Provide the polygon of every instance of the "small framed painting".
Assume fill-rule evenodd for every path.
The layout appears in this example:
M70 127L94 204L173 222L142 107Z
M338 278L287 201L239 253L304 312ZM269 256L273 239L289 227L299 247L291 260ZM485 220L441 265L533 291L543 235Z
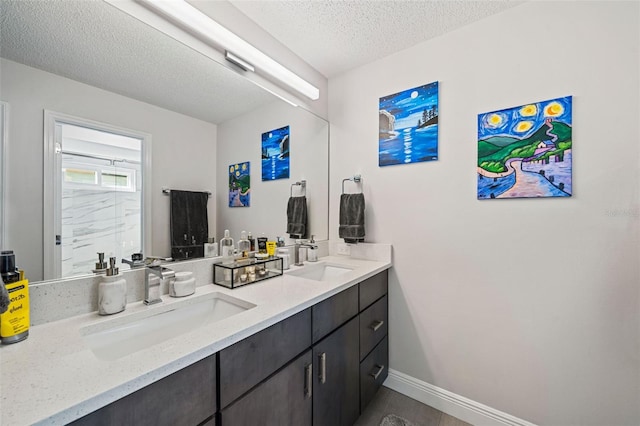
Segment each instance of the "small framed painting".
M229 207L250 207L250 161L241 163L230 165L229 170Z
M262 134L262 181L266 181L280 179L288 179L290 175L290 127L286 126L281 128L272 130Z
M477 199L559 197L570 197L572 193L572 96L525 104L511 108L478 114L478 134Z
M379 166L385 166L438 160L438 123L439 119L438 96L438 82L433 82L428 84L383 97L379 101Z

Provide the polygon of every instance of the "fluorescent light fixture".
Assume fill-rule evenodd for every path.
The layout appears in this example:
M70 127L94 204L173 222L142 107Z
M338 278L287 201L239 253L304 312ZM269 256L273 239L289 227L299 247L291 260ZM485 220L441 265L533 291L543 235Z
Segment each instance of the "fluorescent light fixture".
M319 89L314 86L266 55L189 4L184 0L138 0L142 5L155 12L170 18L208 41L218 46L226 52L233 52L232 55L248 65L253 65L261 71L280 81L309 98L316 101L319 97Z
M246 71L250 71L254 73L255 69L252 65L245 61L241 58L228 51L225 51L225 59L230 62L236 65Z

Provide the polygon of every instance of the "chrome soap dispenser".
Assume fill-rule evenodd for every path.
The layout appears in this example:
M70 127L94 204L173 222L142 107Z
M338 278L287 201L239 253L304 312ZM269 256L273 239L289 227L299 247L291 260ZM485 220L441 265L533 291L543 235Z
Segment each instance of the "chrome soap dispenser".
M119 273L119 269L115 266L116 258L111 256L109 260L110 265L106 270L106 275L100 283L99 288L98 313L101 315L108 315L118 313L124 311L126 307L126 302L127 288L126 281Z

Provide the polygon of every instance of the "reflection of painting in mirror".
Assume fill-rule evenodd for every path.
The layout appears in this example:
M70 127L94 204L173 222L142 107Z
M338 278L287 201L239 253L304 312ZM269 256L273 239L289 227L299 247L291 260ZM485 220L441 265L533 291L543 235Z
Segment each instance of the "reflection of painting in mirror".
M289 178L290 146L290 135L289 126L285 126L262 134L262 179L263 181Z
M478 199L509 198L562 197L571 196L572 190L572 96L564 97L481 114L478 115L478 152L477 177Z
M250 162L244 162L229 166L229 207L250 207Z
M438 160L438 81L383 97L379 101L379 166L383 166Z

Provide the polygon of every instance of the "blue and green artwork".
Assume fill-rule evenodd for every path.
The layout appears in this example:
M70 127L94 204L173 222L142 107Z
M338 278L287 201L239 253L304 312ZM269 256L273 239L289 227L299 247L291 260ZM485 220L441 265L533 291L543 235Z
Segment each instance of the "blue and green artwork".
M242 162L244 163L232 164L229 168L229 207L250 207L250 162Z
M379 105L379 166L384 166L438 160L438 82L434 82L380 98Z
M572 193L572 97L568 96L478 115L478 140L477 191L478 199L548 197L569 197Z
M281 128L269 131L262 134L262 181L266 181L280 179L289 179L290 153L289 149L290 145L290 140L289 125Z

